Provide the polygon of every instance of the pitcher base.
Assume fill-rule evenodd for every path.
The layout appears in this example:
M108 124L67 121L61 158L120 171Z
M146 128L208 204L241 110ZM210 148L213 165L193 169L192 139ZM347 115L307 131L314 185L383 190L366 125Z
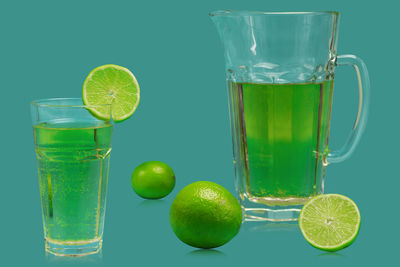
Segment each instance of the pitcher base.
M253 198L249 198L245 195L241 200L242 209L244 214L244 221L269 221L276 222L293 221L297 221L299 217L300 211L304 204L310 198Z
M301 210L301 208L288 208L280 209L258 208L247 208L243 207L244 212L245 210L245 215L244 217L245 221L272 221L276 222L285 221L297 221Z

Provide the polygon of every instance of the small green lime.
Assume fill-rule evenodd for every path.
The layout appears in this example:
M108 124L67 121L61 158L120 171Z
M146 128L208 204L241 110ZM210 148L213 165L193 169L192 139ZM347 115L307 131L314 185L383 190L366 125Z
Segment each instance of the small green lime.
M351 245L357 237L359 231L361 219L359 210L355 203L347 197L337 194L326 194L324 195L318 195L307 202L301 210L299 218L299 226L304 237L311 245L319 249L327 251L337 251Z
M132 184L132 187L137 194L143 198L150 199L159 199L164 197L168 195L173 189L175 185L175 176L173 170L166 164L160 161L148 161L136 167L132 174L131 180Z
M239 231L242 220L242 213L240 204L234 196L227 190L223 187L215 183L206 181L200 181L191 184L183 188L177 195L172 204L170 211L170 221L172 229L178 238L183 242L191 246L199 248L214 248L223 245L232 239Z

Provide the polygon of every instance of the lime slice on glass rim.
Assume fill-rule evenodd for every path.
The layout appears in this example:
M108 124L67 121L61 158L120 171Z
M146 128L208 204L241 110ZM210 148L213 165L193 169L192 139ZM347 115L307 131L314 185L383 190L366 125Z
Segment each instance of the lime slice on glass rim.
M303 207L300 213L299 220L299 225L302 233L306 240L313 246L319 249L327 251L337 251L351 245L357 237L359 231L361 219L359 210L355 203L347 197L337 194L323 194L315 197L308 201Z
M84 104L92 107L88 108L94 117L102 120L106 120L110 118L109 107L100 105L111 104L111 109L112 117L115 122L121 122L129 118L135 111L139 103L140 97L140 91L138 83L132 72L125 68L117 65L107 64L109 65L100 66L91 71L85 80L83 87L82 96Z

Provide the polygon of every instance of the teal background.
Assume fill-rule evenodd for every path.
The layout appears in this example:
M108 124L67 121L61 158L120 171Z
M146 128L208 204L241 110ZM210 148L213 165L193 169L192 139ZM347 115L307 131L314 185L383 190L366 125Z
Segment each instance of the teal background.
M398 194L400 183L398 171L399 132L398 105L400 97L398 82L399 43L398 8L393 1L382 0L377 3L344 0L328 1L295 0L267 1L262 0L230 1L205 0L201 1L87 1L10 1L0 3L0 68L2 104L1 152L0 237L1 265L8 266L92 265L109 266L218 266L222 264L233 266L284 266L291 265L314 266L361 266L384 265L397 261L399 230ZM327 167L326 192L346 194L358 204L362 217L362 225L357 241L350 247L336 253L325 253L309 246L296 226L288 227L259 223L245 223L240 232L229 244L211 251L197 250L184 244L177 239L170 228L168 216L170 204L181 188L197 180L212 180L234 192L232 153L222 46L207 13L220 9L239 9L273 11L311 11L332 10L341 11L338 53L353 53L361 57L369 68L372 89L369 121L364 135L354 155L348 161ZM38 184L29 106L30 100L53 97L79 97L85 76L95 67L107 63L119 64L132 70L141 85L141 103L133 117L115 127L112 154L103 251L99 256L76 259L55 258L45 254ZM331 137L331 148L338 148L344 141L355 119L357 98L355 74L351 68L339 68L336 75ZM174 169L177 179L175 190L163 200L153 201L140 199L131 189L130 176L136 165L149 160L162 160Z

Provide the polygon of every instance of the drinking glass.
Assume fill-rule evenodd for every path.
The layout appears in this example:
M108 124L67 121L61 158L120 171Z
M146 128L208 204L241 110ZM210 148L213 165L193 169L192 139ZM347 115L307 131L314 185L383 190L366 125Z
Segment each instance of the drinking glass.
M74 98L44 99L31 102L31 109L35 147L37 161L45 243L45 249L50 253L63 256L76 256L93 254L99 251L102 245L109 165L111 148L111 141L113 124L111 119L98 120L90 113L94 109L101 109L107 114L111 114L111 105L88 106L83 104L82 99Z

